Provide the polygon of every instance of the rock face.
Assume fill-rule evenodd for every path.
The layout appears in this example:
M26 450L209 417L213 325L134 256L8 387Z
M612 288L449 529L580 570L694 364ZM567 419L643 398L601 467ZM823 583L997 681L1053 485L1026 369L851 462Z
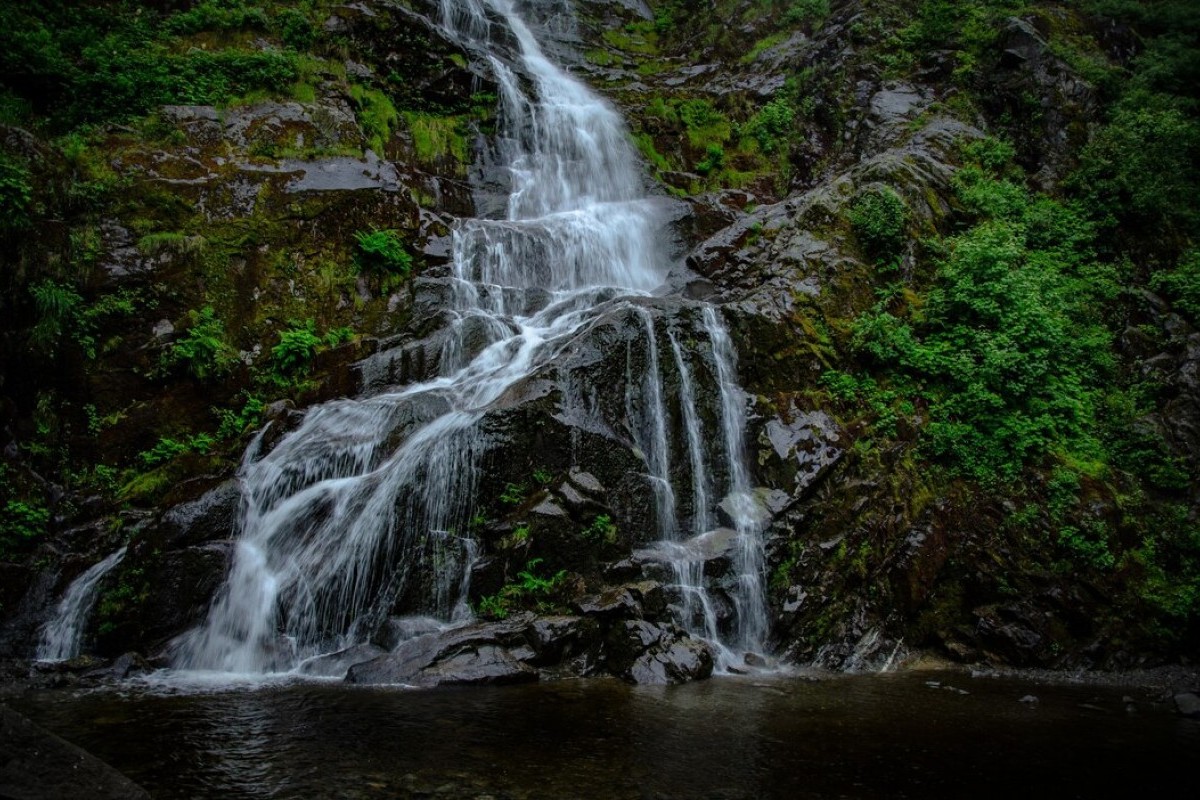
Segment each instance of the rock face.
M400 684L417 687L506 684L534 681L544 678L581 677L609 672L633 683L667 684L707 678L713 671L713 657L707 646L670 624L662 625L631 616L643 613L632 593L652 590L644 584L638 589L616 588L606 594L626 601L597 599L581 603L582 616L536 616L526 613L501 621L422 633L399 643L389 654L375 654L365 649L356 654L346 652L321 659L326 663L354 661L346 673L347 682L365 684Z
M148 793L108 765L83 750L40 728L26 718L4 706L0 706L0 796L14 800L59 800L63 798L84 797L100 800L150 800Z
M359 682L426 686L503 683L608 672L637 683L672 683L706 677L714 667L710 649L675 626L681 602L655 515L655 478L643 445L647 397L630 377L657 371L681 535L711 590L721 628L730 624L733 542L727 504L706 521L695 506L682 384L699 387L693 412L710 432L718 423L717 375L699 301L718 303L738 353L738 383L745 388L752 479L769 545L764 573L772 616L772 645L785 661L848 669L881 668L914 647L935 647L954 658L1028 666L1101 664L1113 653L1092 618L1106 591L1047 569L1005 525L1016 509L975 501L955 483L927 475L916 450L922 407L881 446L829 381L861 366L850 331L887 293L913 293L934 267L921 241L954 232L965 219L954 189L963 146L1005 126L1023 129L1018 154L1043 187L1058 186L1096 115L1097 93L1053 47L1043 17L1006 20L986 58L980 108L963 113L950 55L933 53L904 79L883 78L867 47L873 34L856 4L835 3L828 18L782 28L754 3L736 3L736 24L716 25L703 13L667 20L641 0L581 0L574 22L554 4L522 4L546 50L622 108L646 160L645 175L666 227L663 258L675 263L666 285L652 296L606 298L603 312L490 408L478 424L479 473L471 518L454 534L475 543L470 602L499 597L537 562L543 575L564 574L547 613L446 630L410 616L429 612L432 576L412 576L370 642L308 663L302 671ZM47 611L73 577L129 540L127 560L104 583L87 639L108 658L133 650L155 657L203 616L228 566L243 497L232 471L249 434L229 443L225 461L193 453L144 471L139 458L185 421L209 420L213 406L234 410L261 387L282 320L315 318L322 331L350 325L360 336L319 353L294 398L269 397L255 454L270 453L316 401L389 392L439 375L456 342L468 358L491 343L483 321L459 319L449 263L456 217L502 215L508 176L493 163L495 79L487 60L438 32L434 3L365 2L337 6L322 27L336 38L337 64L321 66L310 100L275 98L231 106L171 105L158 110L154 138L114 132L100 146L106 166L128 180L93 228L98 284L154 300L144 314L102 322L97 369L70 381L100 419L85 447L141 472L120 499L140 512L77 503L76 519L59 521L53 544L0 567L0 655L28 656ZM1151 294L1122 337L1123 351L1165 390L1161 405L1136 423L1194 461L1200 457L1200 334ZM161 374L161 355L193 325L188 313L210 305L224 322L239 362L220 380ZM867 258L848 217L857 198L886 186L905 206L904 244L892 265ZM398 230L414 260L409 278L387 282L356 267L354 235L374 228ZM427 393L380 422L390 451L447 408L445 399ZM775 134L790 144L746 143L760 111L788 91L799 107ZM47 171L66 168L28 133L0 127L10 149L37 156ZM728 485L718 442L704 441L710 487ZM532 315L555 300L549 292L531 291L504 300ZM369 118L368 88L395 105L382 131ZM31 421L35 396L16 399Z

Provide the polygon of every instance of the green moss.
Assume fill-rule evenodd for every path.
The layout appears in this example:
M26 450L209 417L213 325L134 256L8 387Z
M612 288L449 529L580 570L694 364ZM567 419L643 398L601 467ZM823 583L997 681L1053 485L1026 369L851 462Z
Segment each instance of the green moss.
M786 31L780 31L757 41L749 51L738 60L743 64L750 64L757 60L760 55L767 50L778 45L787 39L790 34Z
M469 145L465 132L465 119L455 116L448 117L407 112L404 116L412 135L417 158L427 163L433 163L448 157L452 159L461 166L469 162Z
M381 156L385 155L387 146L400 119L400 115L389 97L381 91L358 84L350 84L350 96L354 103L359 124L370 148Z

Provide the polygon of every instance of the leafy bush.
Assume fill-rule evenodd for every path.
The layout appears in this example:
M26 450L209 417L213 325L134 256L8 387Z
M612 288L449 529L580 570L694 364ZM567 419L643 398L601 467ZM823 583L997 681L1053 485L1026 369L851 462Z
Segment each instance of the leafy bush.
M47 279L30 287L37 315L37 320L30 333L31 344L37 349L47 353L53 352L66 331L73 329L84 300L73 288Z
M499 499L502 504L516 506L524 502L526 498L527 488L524 484L507 483L504 490Z
M50 517L48 509L37 504L19 500L9 500L5 505L3 514L0 518L0 558L9 557L22 549L45 532Z
M371 231L360 231L355 234L357 249L354 260L362 272L373 272L406 276L410 273L412 266L412 256L407 252L397 230L373 230Z
M192 310L187 313L188 325L183 335L161 356L160 365L166 371L181 368L199 380L207 380L222 377L230 373L239 362L237 352L225 341L226 333L223 322L217 318L213 307L206 307L198 311Z
M29 225L29 210L32 198L32 190L29 173L26 168L0 153L0 234L20 230Z
M217 433L219 439L234 439L240 436L248 429L258 426L261 422L265 404L263 400L257 396L244 393L245 401L240 411L236 412L229 409L213 409L219 420L219 427Z
M782 20L787 24L816 24L826 19L830 12L830 5L829 0L789 0L787 9Z
M1200 325L1200 250L1194 249L1184 254L1174 269L1155 274L1151 280L1151 286L1156 290L1166 295L1171 301L1174 308L1189 318L1194 325Z
M776 98L764 105L742 128L743 133L755 139L763 153L772 154L779 150L781 143L786 141L791 133L795 117L794 109L786 99Z
M714 144L707 145L705 157L696 164L695 168L698 173L705 176L718 171L723 167L725 160L725 149L719 144Z
M483 616L494 619L503 619L514 609L531 606L542 612L551 609L550 597L565 583L566 571L562 569L548 579L539 575L535 572L544 559L534 558L527 562L524 569L517 574L519 581L507 584L496 594L481 598L477 606L478 612Z
M138 457L146 467L153 467L172 460L182 455L191 453L206 454L210 452L216 441L211 435L204 433L198 433L181 440L177 440L169 437L162 437L150 450L141 452Z
M171 37L205 29L266 27L267 18L259 8L238 3L203 2L179 15L162 15L147 7L115 9L112 4L66 3L50 0L0 4L0 73L3 83L20 98L28 101L33 112L50 116L54 127L65 131L83 124L135 118L158 106L175 103L221 104L253 91L284 93L299 75L296 55L267 50L177 48Z
M297 50L304 50L311 47L317 36L317 31L312 22L304 13L296 9L289 8L280 11L275 20L275 25L283 42L287 46Z
M907 208L898 194L889 187L869 189L860 193L849 209L849 218L856 236L866 254L878 263L893 262L900 256L904 246L907 220Z
M280 342L271 349L273 367L280 375L289 375L308 371L315 356L324 343L323 339L317 335L314 320L308 318L303 325L294 325L280 334Z
M1200 210L1196 199L1200 194L1200 122L1193 116L1164 104L1130 105L1118 109L1111 122L1099 131L1081 154L1079 170L1072 176L1071 183L1094 215L1110 227L1122 226L1153 231L1153 236L1189 234L1200 225Z
M609 515L603 514L597 516L589 526L582 531L583 538L596 543L602 542L609 543L615 543L618 533L618 528Z
M929 448L958 470L982 480L1014 478L1021 468L1054 452L1096 452L1095 419L1098 390L1112 370L1111 336L1100 319L1100 310L1117 292L1110 268L1095 265L1090 247L1092 229L1076 210L1047 200L1025 202L1016 219L988 219L946 242L947 252L923 308L905 321L880 308L858 320L854 340L859 349L923 386L930 403Z

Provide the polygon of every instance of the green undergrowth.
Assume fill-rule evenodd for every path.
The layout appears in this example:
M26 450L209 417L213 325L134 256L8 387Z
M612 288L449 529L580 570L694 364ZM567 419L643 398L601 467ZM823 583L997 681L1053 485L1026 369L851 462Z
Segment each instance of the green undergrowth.
M495 594L482 597L477 603L476 610L482 616L489 619L504 619L516 610L535 610L541 613L548 613L556 610L562 605L557 594L567 581L567 571L561 570L548 577L539 574L539 568L543 560L535 557L527 562L524 569L518 572L516 580L508 583Z

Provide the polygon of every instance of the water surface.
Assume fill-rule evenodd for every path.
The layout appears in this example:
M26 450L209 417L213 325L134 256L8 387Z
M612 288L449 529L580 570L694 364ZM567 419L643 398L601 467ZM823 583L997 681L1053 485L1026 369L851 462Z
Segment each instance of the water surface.
M1019 681L952 674L909 673L900 675L834 677L821 680L724 678L678 687L632 687L606 679L504 688L415 691L307 683L193 693L132 687L85 692L47 692L23 697L13 705L37 722L101 757L146 787L155 798L359 798L450 797L536 798L1137 797L1165 796L1170 787L1192 785L1200 754L1200 724L1179 718L1145 692L1111 687L1037 685ZM1018 702L1032 693L1039 703Z

